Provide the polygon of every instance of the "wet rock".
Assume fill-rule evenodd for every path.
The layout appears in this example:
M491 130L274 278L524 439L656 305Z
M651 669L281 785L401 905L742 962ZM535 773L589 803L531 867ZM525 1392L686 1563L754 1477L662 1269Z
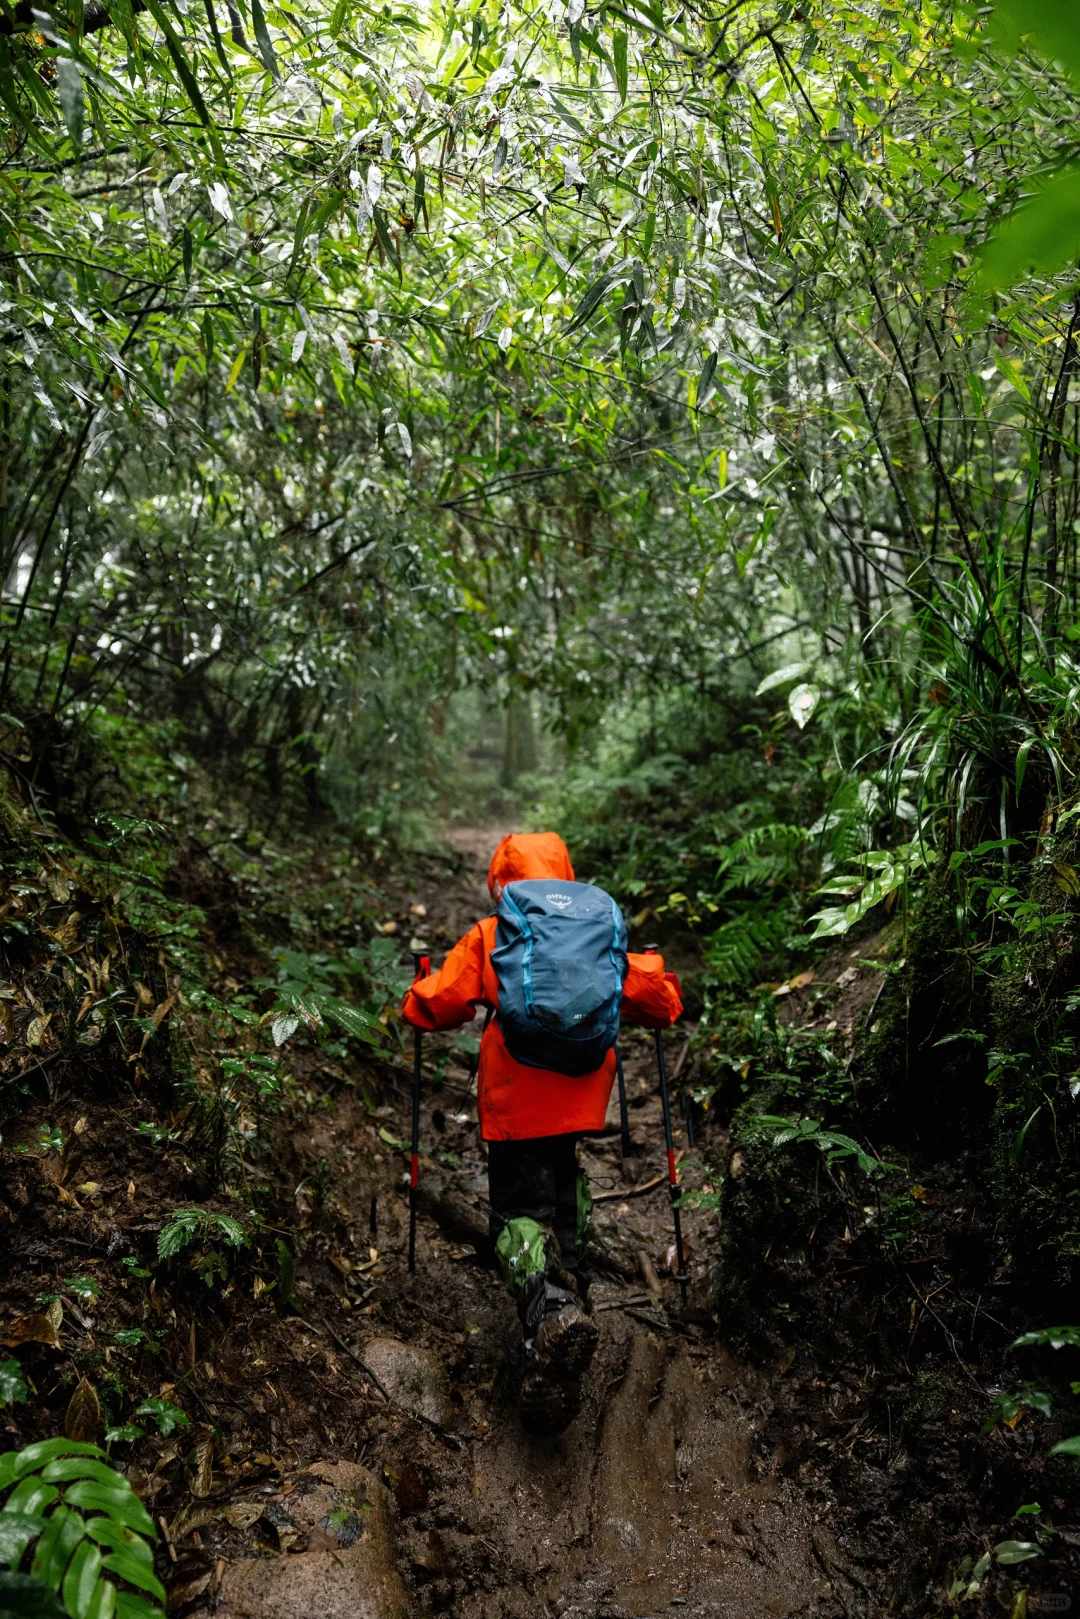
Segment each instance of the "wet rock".
M455 1414L450 1399L445 1368L437 1355L427 1349L389 1337L369 1339L362 1347L361 1358L375 1375L396 1404L442 1426L447 1426Z
M302 1615L317 1615L319 1619L402 1619L407 1610L406 1593L399 1574L388 1492L366 1470L349 1463L318 1463L292 1482L294 1487L276 1507L279 1534L311 1549L235 1562L225 1570L217 1619L296 1619Z

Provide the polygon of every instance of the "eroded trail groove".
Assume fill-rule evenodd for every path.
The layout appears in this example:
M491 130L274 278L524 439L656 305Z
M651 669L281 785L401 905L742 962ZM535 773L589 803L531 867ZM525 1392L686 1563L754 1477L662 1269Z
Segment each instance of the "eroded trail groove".
M405 1085L371 1117L358 1102L343 1101L298 1147L304 1162L326 1161L333 1176L340 1231L369 1234L371 1260L313 1239L299 1273L307 1300L301 1318L280 1322L262 1354L268 1450L295 1462L262 1487L262 1521L233 1536L213 1585L213 1606L230 1619L277 1619L308 1612L329 1619L377 1619L442 1612L464 1619L524 1619L543 1614L602 1619L675 1613L705 1616L859 1615L872 1612L864 1580L837 1549L824 1517L760 1445L768 1377L728 1356L708 1312L709 1218L691 1211L685 1221L694 1278L686 1311L669 1276L670 1212L663 1183L663 1137L651 1043L628 1038L625 1057L635 1153L622 1165L614 1096L607 1136L589 1141L584 1156L595 1195L593 1300L602 1333L583 1412L567 1432L551 1439L524 1434L515 1409L521 1336L513 1306L482 1259L485 1174L465 1060L450 1042L429 1044L427 1071L444 1077L425 1089L421 1138L426 1146L417 1274L408 1276L404 1258L407 1216L397 1144L408 1133ZM483 901L470 881L426 899L431 918L453 933ZM185 1525L221 1523L221 1509L187 1512ZM687 1155L683 1170L690 1184L703 1178L698 1155ZM687 1032L675 1031L670 1044L676 1069ZM310 1412L311 1428L298 1433L299 1406ZM244 1514L234 1504L225 1521L242 1526Z

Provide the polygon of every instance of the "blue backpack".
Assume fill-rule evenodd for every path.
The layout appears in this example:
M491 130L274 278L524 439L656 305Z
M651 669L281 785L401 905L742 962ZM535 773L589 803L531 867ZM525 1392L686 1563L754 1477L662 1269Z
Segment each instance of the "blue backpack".
M503 890L497 909L496 943L491 956L499 987L498 1016L508 1050L518 1063L579 1077L597 1069L619 1037L620 1002L627 969L627 932L620 908L606 892L592 885L547 878L514 882Z

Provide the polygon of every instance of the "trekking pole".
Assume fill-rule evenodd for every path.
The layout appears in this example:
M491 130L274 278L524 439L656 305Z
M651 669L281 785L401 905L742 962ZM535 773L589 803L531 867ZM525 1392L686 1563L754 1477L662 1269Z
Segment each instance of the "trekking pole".
M658 1029L654 1031L668 1168L669 1193L671 1200L678 1270L674 1278L679 1283L684 1309L687 1301L688 1274L685 1265L679 1202L680 1193L676 1166L671 1114L662 1032ZM646 954L655 954L657 946L646 946Z
M681 1103L685 1126L687 1131L687 1138L688 1146L692 1148L695 1144L695 1132L693 1114L693 1099L688 1089L684 1088L681 1093Z
M410 1274L415 1273L415 1252L419 1166L421 1085L422 1073L422 1030L418 1026L414 1030L414 1072L412 1106L411 1151L409 1195L409 1221L408 1270ZM430 956L419 952L412 952L415 972L414 983L430 973Z
M631 1142L626 1087L621 1054L616 1047L615 1056L619 1098L621 1133L621 1149L624 1165L631 1153Z

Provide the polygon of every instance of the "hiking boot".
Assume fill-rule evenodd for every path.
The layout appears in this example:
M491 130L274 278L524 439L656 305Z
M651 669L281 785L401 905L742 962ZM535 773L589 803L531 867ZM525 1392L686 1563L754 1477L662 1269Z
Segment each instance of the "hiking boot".
M590 1365L598 1342L598 1328L576 1301L564 1295L566 1302L543 1318L527 1351L526 1367L521 1389L520 1410L523 1425L528 1432L560 1433L578 1416L583 1400L582 1380Z

